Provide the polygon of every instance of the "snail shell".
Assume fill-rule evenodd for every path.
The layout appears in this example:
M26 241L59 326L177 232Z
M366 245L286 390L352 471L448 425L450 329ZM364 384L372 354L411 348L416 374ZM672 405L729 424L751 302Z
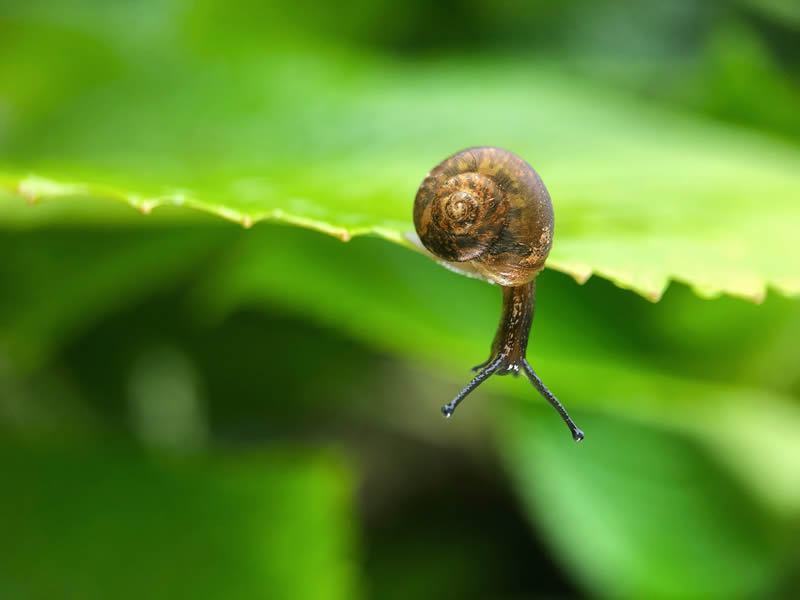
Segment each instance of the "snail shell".
M433 254L448 262L465 263L483 277L503 286L517 286L530 282L543 267L552 245L554 218L550 197L541 179L531 166L512 152L494 147L475 147L458 152L437 165L424 179L417 192L414 207L414 223L422 244Z

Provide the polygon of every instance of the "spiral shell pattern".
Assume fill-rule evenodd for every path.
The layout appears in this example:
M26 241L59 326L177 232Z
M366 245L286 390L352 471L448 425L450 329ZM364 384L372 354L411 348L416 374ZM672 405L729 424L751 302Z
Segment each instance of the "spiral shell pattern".
M424 246L437 257L450 262L469 263L478 273L501 285L521 285L531 280L542 269L551 247L554 222L550 197L537 173L521 158L506 150L488 147L466 149L450 157L435 167L422 182L417 193L414 206L414 221L417 232Z
M502 194L490 178L476 173L462 173L446 179L436 188L426 188L425 192L432 192L431 196L424 200L428 210L427 221L430 226L425 228L426 244L436 248L435 253L447 260L460 262L473 259L483 253L493 244L507 224L508 216L507 204L503 202Z

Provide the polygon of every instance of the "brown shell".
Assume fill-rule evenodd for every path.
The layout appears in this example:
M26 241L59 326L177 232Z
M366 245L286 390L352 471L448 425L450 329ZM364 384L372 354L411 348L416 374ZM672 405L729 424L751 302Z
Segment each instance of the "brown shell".
M414 206L414 223L422 243L430 252L447 261L468 263L483 276L501 285L514 286L530 282L543 267L552 245L554 218L550 197L540 177L524 160L509 151L492 147L477 147L464 150L448 158L434 168L423 181L417 193Z

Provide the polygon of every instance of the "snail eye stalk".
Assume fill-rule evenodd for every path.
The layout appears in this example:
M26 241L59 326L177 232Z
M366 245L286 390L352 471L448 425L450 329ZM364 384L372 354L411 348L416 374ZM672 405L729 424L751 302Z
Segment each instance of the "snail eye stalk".
M570 430L573 438L577 442L584 440L584 433L572 420L564 407L540 379L530 365L526 359L522 359L522 367L527 377L540 394L553 406Z
M575 424L564 407L537 375L526 359L523 358L520 363L523 371L536 389L551 405L558 413L571 432L574 441L579 442L583 440L585 436L583 431ZM441 411L446 418L450 418L459 404L482 383L507 363L508 356L502 355L493 361L476 375L464 389L450 402L442 407ZM513 369L511 371L516 375L517 371Z
M450 418L457 407L464 398L499 369L506 358L501 356L493 362L472 379L468 385L449 403L443 406L441 410L446 418Z

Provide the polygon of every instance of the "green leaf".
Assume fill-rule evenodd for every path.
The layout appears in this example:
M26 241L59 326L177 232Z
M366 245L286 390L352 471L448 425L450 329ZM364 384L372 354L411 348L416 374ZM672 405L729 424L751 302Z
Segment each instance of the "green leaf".
M266 226L249 232L230 228L166 229L157 237L150 231L123 230L89 236L83 231L63 231L49 243L49 230L8 236L4 279L16 283L0 305L7 332L7 350L30 349L34 356L45 356L104 316L92 299L114 294L121 282L112 270L87 271L81 285L93 291L55 308L42 330L35 319L25 318L27 302L12 302L15 297L42 299L37 309L49 315L46 300L68 293L72 277L80 277L89 248L102 255L121 256L138 253L151 242L147 262L157 262L172 245L207 238L209 261L188 261L185 266L194 274L173 282L168 276L155 279L143 288L150 291L192 285L185 304L177 301L170 308L207 326L241 309L255 309L287 315L339 331L373 348L419 364L415 372L434 374L414 382L404 393L419 393L428 407L428 418L409 407L408 419L425 420L429 427L479 428L489 408L509 410L509 396L522 400L565 449L576 447L556 415L524 380L494 377L473 394L452 421L444 422L437 409L469 380L468 367L485 358L499 311L499 289L448 272L424 257L375 239L358 239L348 244L293 227ZM656 306L598 280L581 291L569 278L547 271L539 279L536 317L528 355L535 368L588 434L584 446L615 434L596 414L635 419L644 431L654 428L687 439L707 459L703 467L728 481L732 491L751 497L741 527L746 532L761 529L760 522L792 523L800 510L800 480L786 475L800 471L800 404L792 351L800 326L798 301L771 296L761 308L729 298L704 303L677 286ZM767 577L764 570L778 571L782 547L794 535L792 527L764 527L776 536L767 546L769 557L742 575L755 587ZM330 346L310 344L307 349L310 364L297 367L315 378L340 377L342 373L314 366L326 362ZM694 523L696 510L687 508L676 523ZM268 328L261 333L265 344L277 343ZM630 570L617 572L622 585L629 585ZM687 579L676 580L664 589L693 582L688 571Z
M731 365L755 365L778 331L797 332L798 302L772 298L761 308L731 299L703 302L677 289L655 306L596 283L583 293L565 278L546 272L539 281L537 309L528 356L535 368L566 405L588 438L576 446L558 417L523 379L491 378L443 426L461 430L479 427L491 406L504 425L497 434L514 478L560 557L601 597L746 597L761 592L784 574L784 564L797 530L794 524L800 511L800 480L787 474L800 472L800 444L794 432L800 427L800 406L795 389L797 379L771 381ZM244 236L197 291L198 308L212 306L223 316L244 308L286 312L329 328L336 328L369 345L422 364L451 382L450 393L429 404L430 420L441 419L437 409L469 380L468 367L485 358L499 310L499 290L438 270L436 265L374 240L355 240L349 245L275 226L264 237ZM530 465L544 453L564 453L571 462L555 461L539 489L539 471ZM591 486L602 473L611 472L599 492L574 481L588 471L584 485ZM417 381L411 388L432 386L446 394L445 386L435 379ZM568 510L579 513L572 528L559 517ZM662 492L666 495L657 506L650 498ZM625 509L609 516L618 503ZM606 553L603 543L618 546ZM716 515L718 505L728 509Z
M211 255L227 238L225 231L187 228L152 229L146 236L137 231L57 231L11 232L2 237L0 248L5 258L0 265L0 278L11 283L0 299L0 351L7 350L19 368L31 369L46 359L50 349L58 347L102 318L131 305L154 291L176 284Z
M4 598L238 598L280 598L347 599L357 597L352 506L349 475L337 460L304 452L283 451L223 457L167 458L144 454L106 440L102 446L59 444L13 444L6 441L0 451L5 492L0 497L0 527L4 533L0 551L0 594Z
M800 511L800 480L784 476L787 472L800 472L800 440L791 433L800 427L800 408L795 393L796 379L766 384L767 378L745 372L731 376L732 363L753 364L772 343L772 331L785 329L790 337L798 332L798 301L771 299L768 309L729 300L719 324L727 334L700 350L694 347L703 336L702 326L689 321L688 315L697 314L697 321L713 331L712 315L721 308L680 296L655 306L617 292L592 290L589 294L580 294L573 283L546 272L537 286L537 308L528 355L535 369L578 418L584 409L616 415L624 414L655 426L666 427L691 436L716 457L770 509L788 516ZM245 235L195 292L198 314L224 316L244 307L286 311L342 332L371 346L424 364L453 378L453 396L469 380L468 368L486 358L501 306L499 289L445 272L425 259L371 240L356 240L349 245L275 226L265 236ZM500 391L542 406L543 401L526 382L509 378L491 378L469 402L469 411L481 411L487 400L478 398ZM769 316L749 329L731 329L729 323L754 319L766 310ZM569 436L553 412L546 419L568 442ZM678 340L672 328L641 328L647 322L674 324L681 335ZM431 406L431 418L438 418L436 406Z
M561 434L520 403L501 415L497 438L520 495L534 521L558 549L558 553L594 596L608 598L746 598L759 596L773 583L775 570L780 568L780 546L775 543L780 524L764 517L748 494L715 466L696 444L656 428L636 426L617 419L601 418L586 419L597 435L580 446L564 444Z
M425 365L447 375L454 394L468 379L467 368L485 359L499 312L499 289L448 272L424 257L374 239L359 239L347 244L292 227L266 226L251 232L219 227L99 233L43 231L5 236L0 250L7 257L0 272L12 285L0 303L0 340L11 362L33 370L68 341L113 312L162 289L184 289L192 281L185 303L169 307L198 323L212 322L245 307L282 312L343 332L369 346ZM594 283L582 293L565 277L546 271L539 280L537 306L529 353L533 366L571 410L593 409L632 417L694 436L766 504L780 514L793 514L800 506L800 481L784 474L800 470L800 441L791 433L800 427L797 379L792 350L800 330L798 301L773 297L761 308L731 299L704 303L676 288L658 307ZM486 406L480 397L502 391L538 404L543 401L523 382L493 377L470 402L469 414ZM432 418L438 418L438 406L430 406ZM150 265L147 271L137 271L137 264Z
M141 18L135 28L123 14L89 3L55 24L34 10L0 13L0 36L5 54L25 58L24 62L3 61L0 77L17 85L7 93L8 125L0 140L0 186L34 203L77 203L71 218L61 209L51 211L53 220L99 220L85 198L117 199L147 213L160 206L177 206L211 213L247 226L267 219L316 229L344 239L370 233L407 246L414 192L425 173L442 158L466 146L488 144L508 147L527 159L541 173L554 199L557 227L549 265L582 281L595 273L656 300L672 278L687 283L704 296L727 293L761 301L768 285L785 294L800 294L800 278L793 258L800 255L800 242L793 225L800 219L800 152L796 147L730 127L680 115L563 74L548 65L503 57L404 62L263 35L273 45L253 46L233 28L216 29L212 21L175 7L141 4L141 15L172 20L164 30ZM21 198L0 196L0 222L19 227L44 218L23 214ZM80 56L85 60L65 61L64 56Z

